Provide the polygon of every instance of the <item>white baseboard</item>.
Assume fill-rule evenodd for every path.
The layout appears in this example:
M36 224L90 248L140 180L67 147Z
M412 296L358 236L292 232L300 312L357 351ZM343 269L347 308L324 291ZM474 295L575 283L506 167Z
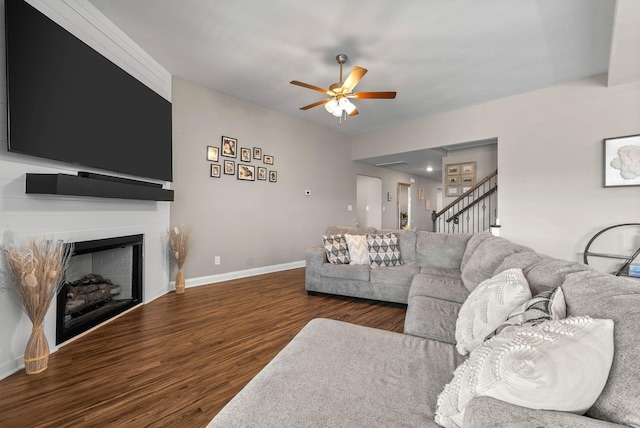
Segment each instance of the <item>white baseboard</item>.
M305 260L288 263L268 266L220 274L186 279L185 284L186 287L193 287L215 283L254 276L270 273L300 268L305 266ZM170 282L170 289L175 289L175 281Z

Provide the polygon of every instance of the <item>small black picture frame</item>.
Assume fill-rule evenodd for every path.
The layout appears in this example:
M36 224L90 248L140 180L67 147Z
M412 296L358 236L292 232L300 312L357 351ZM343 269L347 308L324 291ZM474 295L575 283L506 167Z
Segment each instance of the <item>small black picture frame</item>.
M273 183L277 182L277 171L274 170L270 170L269 173L269 182L273 182Z
M216 178L220 178L221 174L221 166L218 164L211 164L210 172L210 176Z
M235 162L230 160L224 160L224 174L227 175L235 175Z
M219 148L217 147L211 146L207 146L207 160L217 162L219 159Z
M242 162L250 162L251 160L251 149L247 148L241 148L240 155L241 156L240 159Z
M268 165L273 165L274 163L274 157L271 155L266 155L266 153L263 157L263 162Z
M265 167L258 167L257 170L257 179L259 180L266 181L267 179L267 168Z
M237 156L237 139L230 137L222 136L221 149L221 156L236 158Z
M262 149L258 147L254 147L253 150L253 159L260 160L262 159Z
M238 164L237 172L237 176L238 180L253 181L255 181L255 167L254 165L242 164Z

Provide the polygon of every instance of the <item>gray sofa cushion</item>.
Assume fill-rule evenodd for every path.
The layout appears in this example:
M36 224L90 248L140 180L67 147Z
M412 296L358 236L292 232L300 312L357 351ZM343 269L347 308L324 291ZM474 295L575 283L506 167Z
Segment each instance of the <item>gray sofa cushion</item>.
M388 267L384 266L372 268L370 271L370 281L373 283L385 284L409 287L415 275L419 272L419 268L414 265L401 265L397 266L390 266Z
M410 230L398 230L394 232L398 238L400 249L401 260L405 263L415 265L416 263L416 244L417 232Z
M447 343L454 345L456 343L455 338L455 325L461 304L419 295L409 297L409 303L405 319L404 329L404 333Z
M460 269L456 268L442 268L424 267L420 267L420 273L428 274L428 275L460 279L461 277L461 273Z
M528 281L533 295L561 286L564 282L567 275L571 273L591 270L591 268L581 263L553 258L548 256L533 252L520 252L512 255L506 258L500 266L496 269L495 274L511 268L520 268Z
M614 323L614 332L615 354L608 381L600 397L586 415L607 421L635 426L640 426L640 365L638 361L638 339L640 332L640 280L618 277L593 271L586 271L567 275L565 282L562 286L567 306L567 316L589 315L593 318L612 319Z
M340 427L406 426L437 427L434 420L437 396L453 376L453 371L463 360L452 345L420 338L326 319L318 319L310 321L291 342L223 408L208 427Z
M465 286L469 291L473 291L481 282L492 277L499 265L509 256L515 253L533 251L529 248L512 242L503 238L492 236L481 241L462 269L461 276Z
M470 294L462 282L461 278L452 278L429 275L430 274L418 274L414 276L409 293L409 297L420 295L459 303L463 303Z
M417 233L416 256L416 265L427 267L448 268L460 268L461 262L468 242L472 235L460 234L445 234L421 231Z
M327 226L325 233L327 236L344 234L359 235L364 235L367 233L375 233L376 229L371 227L367 228L351 227Z
M570 413L554 411L529 409L489 397L480 396L472 399L467 406L463 424L465 428L492 428L496 427L523 428L557 427L568 428L605 428L622 427L620 425L602 421Z
M321 269L321 276L325 277L334 278L356 280L369 281L371 268L367 265L351 265L339 264L335 265L330 263L324 263Z
M480 244L485 240L494 237L490 232L481 232L472 235L468 242L466 247L461 261L460 268L462 271L470 258L477 249Z

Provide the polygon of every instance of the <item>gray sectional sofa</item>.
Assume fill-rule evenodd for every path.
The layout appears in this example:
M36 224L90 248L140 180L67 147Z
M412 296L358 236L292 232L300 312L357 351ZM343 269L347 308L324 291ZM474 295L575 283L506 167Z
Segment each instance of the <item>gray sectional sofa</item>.
M213 427L347 426L352 427L438 426L434 420L438 395L452 378L454 371L466 358L458 354L455 347L455 330L458 311L470 292L483 281L507 269L520 268L534 293L562 286L568 317L585 315L613 320L615 353L606 386L595 403L584 416L556 411L529 409L484 396L471 399L464 415L464 427L579 427L640 426L640 364L636 363L640 350L640 280L618 277L597 272L580 263L555 259L535 252L531 249L486 233L471 235L443 235L425 232L403 232L399 234L405 264L399 267L371 268L365 276L362 267L354 266L360 274L348 274L349 264L336 271L322 261L317 247L307 251L307 291L408 303L404 334L363 327L333 320L317 319L310 322L209 424ZM393 272L398 272L397 282L392 281Z

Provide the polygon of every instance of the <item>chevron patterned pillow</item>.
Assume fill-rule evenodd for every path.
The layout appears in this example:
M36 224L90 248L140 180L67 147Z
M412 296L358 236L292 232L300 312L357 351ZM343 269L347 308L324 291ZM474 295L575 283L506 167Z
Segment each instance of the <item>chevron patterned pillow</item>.
M349 264L350 260L348 248L346 240L343 234L338 235L334 235L328 236L324 235L322 238L323 242L327 255L328 261L333 264Z
M387 233L385 234L367 234L366 237L369 254L369 260L371 267L386 266L395 266L403 264L400 253L400 248L397 237L395 233Z

